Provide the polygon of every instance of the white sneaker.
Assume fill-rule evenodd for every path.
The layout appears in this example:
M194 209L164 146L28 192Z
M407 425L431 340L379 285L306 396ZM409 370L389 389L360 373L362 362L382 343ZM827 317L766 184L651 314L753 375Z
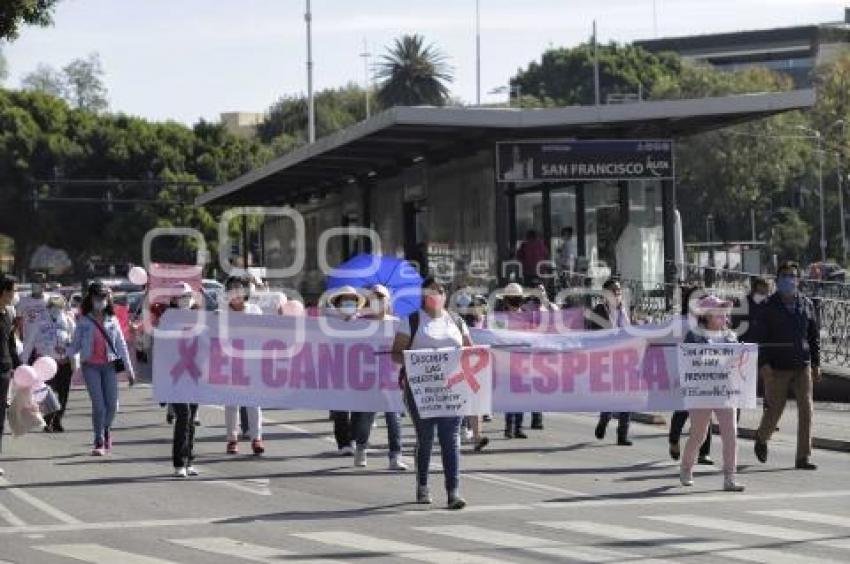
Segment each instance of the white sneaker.
M173 475L176 478L185 478L188 476L187 469L185 468L176 468Z
M350 456L354 454L354 450L352 446L348 445L342 447L338 449L338 453L342 456Z
M741 484L736 482L734 478L726 478L724 481L724 491L731 492L741 492L745 491L745 486Z
M0 476L3 476L4 475L4 471L1 467L0 469Z
M472 441L474 437L473 432L471 429L468 428L463 430L463 440L464 442L468 442Z
M186 474L189 476L197 476L199 475L199 471L193 466L189 466L185 468Z
M680 470L680 481L683 486L693 486L694 484L692 473L684 470Z
M367 467L367 452L365 447L357 446L354 457L354 467Z
M401 455L397 453L392 453L389 457L389 464L388 469L396 471L406 471L408 468L407 464L405 464L401 458Z

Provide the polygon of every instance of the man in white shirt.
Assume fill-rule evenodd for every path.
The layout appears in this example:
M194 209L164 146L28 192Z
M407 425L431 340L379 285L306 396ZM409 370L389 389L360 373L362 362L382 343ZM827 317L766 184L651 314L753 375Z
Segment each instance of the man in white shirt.
M34 331L39 324L48 320L47 304L47 300L44 293L44 288L45 278L43 274L37 274L34 279L30 296L25 296L21 297L18 306L16 306L16 313L20 323L19 328L23 342L27 340L29 334ZM28 363L30 359L29 357L22 357L22 362Z

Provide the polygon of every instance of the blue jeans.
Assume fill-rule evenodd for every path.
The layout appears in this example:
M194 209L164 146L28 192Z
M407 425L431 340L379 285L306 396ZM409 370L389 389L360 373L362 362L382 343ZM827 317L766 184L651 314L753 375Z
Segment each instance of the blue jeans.
M389 452L390 455L402 453L401 427L400 414L393 412L385 412L385 420L387 428Z
M99 365L85 363L82 367L83 376L92 405L92 422L95 445L104 445L105 429L110 428L116 413L118 405L118 380L112 363Z
M413 418L416 430L417 442L415 455L418 486L427 486L430 462L435 432L437 433L440 446L445 482L446 492L456 491L459 486L460 456L459 445L459 431L462 417L439 417L427 419L419 419L418 414Z

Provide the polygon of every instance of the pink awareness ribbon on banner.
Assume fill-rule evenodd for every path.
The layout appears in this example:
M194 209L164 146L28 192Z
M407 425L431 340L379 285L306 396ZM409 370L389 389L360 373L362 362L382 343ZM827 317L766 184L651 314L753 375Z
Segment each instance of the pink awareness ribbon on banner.
M178 362L172 368L170 372L174 383L178 381L184 372L188 372L189 376L197 383L201 376L201 371L197 365L196 360L199 348L199 341L197 337L193 339L180 339L178 347L178 351L180 358Z
M460 362L461 366L461 371L449 377L446 384L450 388L463 381L467 382L472 390L476 393L480 390L480 384L475 377L476 374L488 366L490 361L490 355L488 349L478 348L464 349L461 354Z

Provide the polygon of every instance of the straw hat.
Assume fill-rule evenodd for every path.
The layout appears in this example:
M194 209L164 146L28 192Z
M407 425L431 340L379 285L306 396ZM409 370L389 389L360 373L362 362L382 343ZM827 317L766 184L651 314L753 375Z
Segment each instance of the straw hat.
M524 297L525 295L524 290L520 284L515 282L511 282L505 286L501 293L501 297Z
M366 304L366 298L353 287L349 285L348 285L330 290L327 299L327 303L334 306L336 301L343 297L352 297L356 299L358 304L358 308L363 308Z
M385 286L381 284L375 284L369 289L373 293L379 295L388 300L391 296L389 289Z

